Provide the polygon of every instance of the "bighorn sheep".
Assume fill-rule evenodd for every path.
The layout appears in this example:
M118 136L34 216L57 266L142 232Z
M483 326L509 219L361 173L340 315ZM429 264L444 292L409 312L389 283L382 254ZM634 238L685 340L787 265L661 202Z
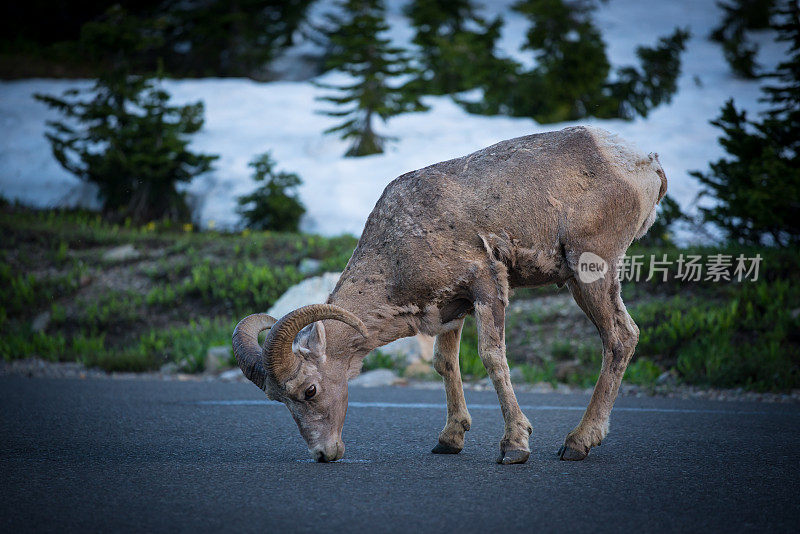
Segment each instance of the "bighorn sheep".
M558 456L565 460L581 460L606 436L610 412L625 370L637 344L639 331L622 302L617 272L618 260L635 238L641 237L654 221L656 206L666 192L667 180L655 154L645 155L615 136L598 128L576 127L504 141L464 157L443 162L401 176L387 186L368 219L357 246L327 303L302 307L277 320L263 313L244 317L233 333L233 348L242 372L271 398L285 402L316 461L334 461L343 457L342 429L348 402L348 379L358 374L367 352L399 338L422 333L436 336L434 367L444 380L448 416L433 453L459 453L471 421L464 398L458 360L460 334L465 315L474 314L478 324L479 353L498 395L505 423L498 463L524 463L529 457L530 422L520 409L511 384L505 352L504 323L509 288L566 284L578 305L596 325L603 343L602 367L592 398L578 426L568 434ZM605 275L591 282L579 274L583 253L604 263ZM257 342L258 332L269 329L263 348Z

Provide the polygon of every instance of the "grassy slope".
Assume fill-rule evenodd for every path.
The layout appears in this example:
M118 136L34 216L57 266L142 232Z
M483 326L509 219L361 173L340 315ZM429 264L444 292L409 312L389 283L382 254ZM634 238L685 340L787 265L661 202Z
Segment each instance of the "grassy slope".
M204 356L209 346L227 345L236 320L249 313L266 310L286 289L303 278L296 267L303 258L322 259L324 270L342 270L355 245L354 237L323 238L319 236L260 232L237 234L194 232L189 228L152 225L142 228L107 225L94 214L79 212L31 211L7 206L0 209L0 255L0 355L6 359L37 356L53 360L77 360L109 370L149 370L173 361L190 371L202 370ZM625 300L642 333L635 358L626 375L626 381L651 385L664 370L672 370L683 382L764 390L783 390L800 387L800 253L793 251L730 249L722 253L751 257L759 252L763 258L759 282L624 283ZM561 381L588 386L595 380L600 360L600 341L592 325L574 304L565 289L517 290L508 311L507 338L509 359L528 381ZM463 374L476 378L486 375L477 354L475 323L469 318L463 334L461 360ZM629 253L645 255L643 272L647 274L650 255L717 254L720 250L651 250L634 247ZM103 261L103 254L111 248L126 244L134 245L139 257L121 261ZM32 332L33 319L48 311L51 318L45 332ZM397 365L378 353L369 358L365 367Z
M0 215L2 266L0 270L0 322L3 332L0 342L0 353L6 359L37 355L47 359L78 360L110 370L152 370L169 361L181 362L187 370L200 370L208 346L227 345L237 318L256 311L265 311L289 287L304 278L295 267L306 257L323 259L323 269L342 270L357 241L349 235L338 238L262 232L249 234L194 233L189 227L166 228L151 224L141 229L107 225L94 215L86 213L37 212L5 207ZM131 243L139 254L138 258L121 261L103 261L103 254L112 247ZM51 319L46 332L31 332L33 318L48 311Z

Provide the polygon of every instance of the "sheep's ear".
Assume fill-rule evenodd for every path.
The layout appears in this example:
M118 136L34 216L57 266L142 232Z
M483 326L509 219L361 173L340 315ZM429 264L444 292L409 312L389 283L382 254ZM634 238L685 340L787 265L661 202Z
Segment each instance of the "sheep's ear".
M362 369L363 362L363 358L351 358L347 372L347 379L349 380L359 375Z
M292 347L292 351L299 356L308 359L314 360L320 363L325 360L326 336L325 330L322 321L317 321L306 326L299 332L294 341Z

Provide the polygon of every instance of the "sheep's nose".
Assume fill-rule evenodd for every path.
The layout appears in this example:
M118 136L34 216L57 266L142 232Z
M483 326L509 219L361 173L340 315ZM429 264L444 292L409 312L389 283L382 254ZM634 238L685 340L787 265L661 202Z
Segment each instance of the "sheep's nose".
M332 445L334 446L328 446L324 448L318 448L311 451L312 456L316 461L321 463L328 462L333 462L343 458L345 447L343 442L339 440Z
M331 461L336 461L341 459L343 457L345 449L344 443L341 441L337 441L336 446L336 453L334 459Z

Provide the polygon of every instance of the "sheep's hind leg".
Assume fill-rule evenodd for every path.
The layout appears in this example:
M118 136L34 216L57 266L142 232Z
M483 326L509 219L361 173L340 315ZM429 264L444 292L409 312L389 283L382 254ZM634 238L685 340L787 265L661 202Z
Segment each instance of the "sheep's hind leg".
M467 409L459 366L459 351L461 331L463 324L463 320L457 329L437 335L433 362L435 370L443 377L445 387L447 404L447 421L438 438L438 443L431 452L437 454L457 454L463 449L465 432L469 430L471 425L471 417Z
M639 330L628 313L621 299L619 282L616 273L616 267L612 265L607 276L600 280L587 284L574 279L568 282L569 288L575 300L597 327L603 343L603 354L601 370L589 404L578 426L568 434L563 445L557 454L561 460L582 460L588 455L591 448L600 444L608 432L610 413L617 395L625 369L632 356L639 337Z
M496 462L504 464L525 463L530 456L529 439L532 432L531 424L520 408L512 387L509 368L506 360L504 331L505 305L500 299L494 298L487 302L475 301L475 312L478 328L479 355L496 389L505 423L505 432L500 444L500 454Z

